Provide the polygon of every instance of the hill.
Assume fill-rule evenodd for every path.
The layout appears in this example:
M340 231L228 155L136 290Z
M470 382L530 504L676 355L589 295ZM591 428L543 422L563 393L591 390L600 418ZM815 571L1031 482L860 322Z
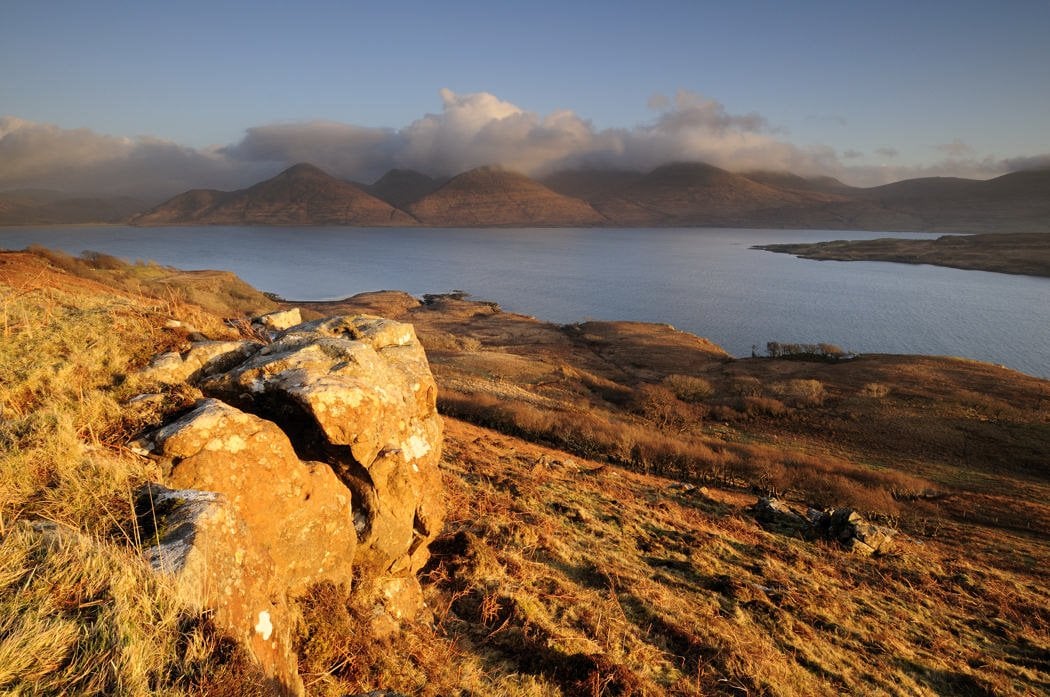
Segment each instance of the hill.
M587 201L592 201L634 184L645 175L641 172L630 170L602 169L576 169L553 172L538 180L557 193Z
M424 224L439 226L579 226L600 225L606 220L584 201L559 194L524 175L494 167L481 167L456 176L437 190L412 204L407 210Z
M405 169L391 169L373 184L363 187L367 192L397 208L404 209L410 204L433 192L443 184L446 180L433 178L417 171Z
M246 189L232 192L196 190L181 194L131 219L131 223L137 225L176 225L180 224L213 225L259 224L264 225L316 225L403 226L416 224L414 220L404 212L378 199L352 184L338 179L311 165L299 163L276 176Z
M62 192L35 190L0 192L0 225L34 225L100 223L115 223L122 222L145 207L147 203L134 197L70 196Z
M764 184L710 165L692 162L661 166L642 177L597 195L592 202L596 209L612 221L622 225L696 225L729 226L751 223L774 211L820 205L843 199L834 195L790 190Z
M876 203L881 206L913 216L920 222L916 229L939 231L986 232L1050 232L1050 170L1032 170L1011 173L986 181L951 178L925 178L906 180L878 187L856 190L854 195L857 199Z
M824 193L833 193L844 194L854 189L835 178L826 176L810 177L804 177L786 172L761 170L744 172L743 176L756 182L784 189L803 191L812 191Z

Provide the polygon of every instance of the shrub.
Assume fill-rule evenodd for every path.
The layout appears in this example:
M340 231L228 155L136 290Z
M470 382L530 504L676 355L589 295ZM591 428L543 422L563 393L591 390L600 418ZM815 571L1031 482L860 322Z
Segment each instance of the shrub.
M817 380L809 379L794 379L775 383L771 386L773 392L786 398L795 406L818 406L824 403L825 395L823 383Z
M767 343L767 353L770 358L813 358L831 361L836 361L844 357L846 353L843 349L836 345L828 343L809 344L805 343L784 343L773 341Z
M700 405L684 403L668 388L658 385L647 384L642 386L635 391L632 400L633 410L660 427L683 432L706 415L706 410Z
M864 397L875 398L883 398L889 395L890 391L890 387L882 383L874 382L864 384L859 392L859 394Z
M738 376L730 379L727 385L727 391L734 396L743 397L753 397L761 395L762 391L762 387L761 383L757 378L750 376Z
M683 374L673 374L664 378L662 384L669 389L681 400L688 402L699 402L710 397L714 394L714 389L710 382L702 378Z
M744 397L741 401L742 411L749 416L758 415L777 416L781 416L788 412L788 408L782 402L774 398L764 397Z

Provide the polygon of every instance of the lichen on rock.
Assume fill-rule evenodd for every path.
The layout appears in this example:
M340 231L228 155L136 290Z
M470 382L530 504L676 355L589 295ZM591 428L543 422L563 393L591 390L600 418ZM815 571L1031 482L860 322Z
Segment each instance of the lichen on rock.
M274 340L268 344L196 345L188 354L160 357L145 374L154 380L186 379L208 396L188 413L156 430L142 441L165 466L167 488L151 487L146 491L156 529L148 552L156 567L176 574L180 587L220 613L266 668L293 692L300 688L288 681L284 664L266 653L283 642L285 602L322 580L350 587L355 574L369 574L389 626L413 616L423 605L416 574L429 558L428 545L443 525L444 509L438 463L441 454L442 426L436 407L436 386L424 352L411 325L370 316L328 318L275 330L284 321L266 323ZM241 598L255 583L282 600L265 609L243 599L230 608L231 597ZM158 518L156 500L165 505ZM255 579L241 577L248 568Z

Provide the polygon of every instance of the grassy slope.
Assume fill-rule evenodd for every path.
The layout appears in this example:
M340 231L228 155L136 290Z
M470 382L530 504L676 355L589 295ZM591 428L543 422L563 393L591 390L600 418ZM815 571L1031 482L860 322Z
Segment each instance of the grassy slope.
M1038 276L1050 276L1050 233L999 233L962 236L945 236L932 240L888 238L857 241L834 241L806 244L778 244L758 247L769 251L793 254L807 259L853 261L885 261L915 264L928 264L959 268Z
M165 299L145 297L62 271L33 254L0 254L0 635L0 692L20 694L194 694L225 683L246 694L258 694L257 677L233 648L213 630L206 616L177 604L171 588L156 578L136 549L138 540L131 503L132 493L143 481L160 478L153 465L123 448L128 436L156 415L145 411L137 413L121 405L137 388L123 377L159 349L174 345L180 337L161 328L165 320L177 318L209 331L221 331L217 319L167 293ZM169 410L185 403L178 393L164 398Z
M391 292L313 308L322 312L366 309L414 321L440 383L442 409L494 430L448 421L445 461L455 514L441 543L430 592L448 641L507 680L537 679L536 693L653 692L737 694L1031 694L1050 689L1048 588L1042 573L1050 557L1050 490L1044 458L1050 450L1050 383L990 365L944 358L875 355L837 363L809 360L728 360L710 345L664 326L608 323L559 328L479 304L444 298L424 306ZM750 489L777 490L801 502L856 506L903 530L902 554L888 559L858 559L832 547L762 530L744 509L756 499ZM678 486L681 481L708 485L707 494Z
M876 356L840 363L782 360L729 361L715 346L665 326L601 323L562 328L474 303L445 299L423 306L402 294L384 293L308 309L307 313L363 309L415 322L442 388L442 408L499 430L448 418L443 466L451 511L425 579L432 617L384 643L362 633L371 606L321 586L303 600L302 670L313 694L333 695L379 687L426 695L691 694L1033 694L1050 690L1050 596L1045 579L1050 512L1045 456L1050 450L1050 384L990 366L946 359ZM141 387L121 377L153 352L185 342L184 331L160 328L172 316L214 335L224 331L214 316L155 286L151 297L119 291L156 274L152 269L103 268L59 258L74 276L26 255L0 255L2 427L0 431L0 689L30 692L253 692L252 675L201 617L175 605L136 555L127 494L138 482L157 475L121 446L130 433L160 416L119 406ZM901 554L881 559L854 558L834 546L762 529L747 513L751 486L823 503L851 502L902 527ZM193 393L169 393L158 411L183 409ZM222 297L219 283L214 303L244 307L245 298ZM192 288L194 278L168 272ZM938 498L909 498L928 489Z

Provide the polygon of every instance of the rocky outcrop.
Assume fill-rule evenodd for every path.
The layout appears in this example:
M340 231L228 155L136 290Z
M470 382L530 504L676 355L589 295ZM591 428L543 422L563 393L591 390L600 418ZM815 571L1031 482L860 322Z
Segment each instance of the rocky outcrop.
M355 496L355 519L362 548L358 556L386 572L398 574L413 573L425 563L425 544L436 532L443 514L437 465L440 454L441 425L436 413L436 387L423 351L410 325L368 316L321 319L294 327L232 370L208 376L199 385L204 392L274 420L292 434L300 454L330 463Z
M157 521L150 554L156 566L175 574L180 589L204 607L214 608L233 634L245 640L265 668L291 692L298 690L279 656L282 639L276 634L269 647L254 645L262 623L254 607L271 601L270 622L283 615L279 598L295 597L314 583L325 581L349 587L354 578L365 578L377 594L376 627L389 630L421 609L422 598L416 575L428 558L428 544L440 529L444 514L439 470L442 428L436 409L436 385L412 326L372 316L327 318L278 330L279 322L268 325L275 336L270 344L198 342L186 353L155 360L145 372L150 380L187 378L209 396L184 415L143 438L140 445L165 466L165 488L147 489L150 518ZM168 505L158 516L158 498Z
M173 384L189 381L209 369L220 370L233 365L245 359L262 345L245 341L206 341L193 342L189 350L182 352L169 352L157 355L142 372L144 378L162 383Z
M252 320L252 326L266 331L279 332L285 330L302 323L301 311L296 307L288 309L275 311L260 316Z
M821 511L810 511L810 518L815 532L826 539L837 541L852 552L866 556L887 554L893 550L895 530L870 523L854 510L849 508L840 508Z
M786 502L774 497L762 497L752 507L752 512L755 518L766 527L784 532L800 531L808 525L808 521L805 516L793 510Z
M172 577L179 599L189 607L212 611L215 622L251 652L267 675L271 676L281 693L300 695L305 691L298 673L292 635L293 621L287 598L270 555L225 496L216 492L196 490L174 490L150 484L140 493L137 507L148 559L155 570Z
M887 554L893 550L895 530L870 523L856 511L850 508L827 509L823 510L809 509L804 513L796 510L784 501L774 497L761 497L751 508L752 514L765 528L788 534L795 533L811 538L815 537L835 541L852 552L866 556Z
M173 464L165 481L178 489L195 489L221 493L234 512L246 525L256 543L266 550L275 563L276 573L293 593L304 590L309 584L326 580L341 584L350 580L357 541L349 491L326 464L299 460L286 434L273 423L210 398L185 416L159 430L153 437L154 453Z

